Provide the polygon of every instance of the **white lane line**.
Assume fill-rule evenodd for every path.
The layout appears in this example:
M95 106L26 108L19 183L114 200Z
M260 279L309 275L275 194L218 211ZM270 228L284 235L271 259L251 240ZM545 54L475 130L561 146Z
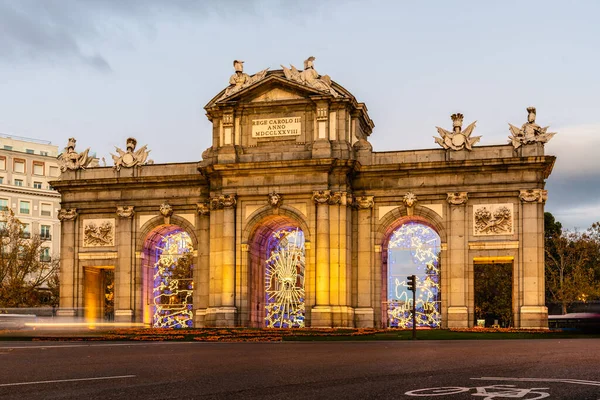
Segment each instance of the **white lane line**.
M479 378L469 378L475 380L486 380L505 381L528 382L537 382L560 383L569 383L574 384L596 386L600 386L600 381L593 381L572 379L560 378L522 378L500 377L483 377Z
M16 386L31 385L40 384L57 383L70 382L89 381L98 380L117 379L132 378L137 376L135 375L125 375L121 376L96 377L86 378L69 379L57 380L39 381L29 382L21 382L4 384L0 384L0 387Z

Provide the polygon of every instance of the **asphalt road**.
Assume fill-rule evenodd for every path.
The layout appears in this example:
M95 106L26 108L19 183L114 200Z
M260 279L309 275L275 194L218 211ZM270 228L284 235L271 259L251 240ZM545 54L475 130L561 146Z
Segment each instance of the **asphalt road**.
M600 399L600 339L556 340L466 341L262 343L171 343L149 342L138 343L38 342L0 342L0 399L326 399L408 399L415 398L454 399L536 399L541 398L564 399Z

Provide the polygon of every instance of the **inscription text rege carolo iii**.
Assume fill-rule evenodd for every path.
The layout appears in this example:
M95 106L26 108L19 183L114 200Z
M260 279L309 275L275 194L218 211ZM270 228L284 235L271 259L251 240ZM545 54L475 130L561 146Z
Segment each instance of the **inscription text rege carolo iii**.
M252 121L252 137L257 138L263 137L284 136L293 136L301 134L301 117L294 117L292 118L262 119L256 119Z

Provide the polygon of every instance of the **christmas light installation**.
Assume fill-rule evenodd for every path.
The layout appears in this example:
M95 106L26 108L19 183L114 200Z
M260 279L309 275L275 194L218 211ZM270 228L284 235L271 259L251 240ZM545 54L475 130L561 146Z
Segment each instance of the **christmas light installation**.
M305 291L304 282L305 260L304 236L302 231L296 228L285 228L273 233L267 245L267 253L270 257L266 260L265 277L265 309L266 313L265 322L267 328L300 328L305 326Z
M156 262L154 266L153 287L153 305L154 309L153 322L153 327L166 328L179 328L192 327L193 318L192 307L193 282L192 275L192 254L193 248L191 238L185 231L174 231L162 238L156 248Z
M410 275L416 275L416 325L424 327L439 327L441 322L440 305L440 277L439 264L440 238L432 228L418 222L412 221L402 225L392 233L388 246L388 302L387 310L389 327L412 328L412 293L409 293L406 278Z

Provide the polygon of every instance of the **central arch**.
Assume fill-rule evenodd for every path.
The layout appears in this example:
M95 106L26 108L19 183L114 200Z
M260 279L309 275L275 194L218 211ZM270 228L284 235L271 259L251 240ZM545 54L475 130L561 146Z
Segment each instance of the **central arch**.
M305 327L305 303L306 299L305 282L306 259L305 252L305 232L302 228L301 224L294 219L284 215L270 215L263 218L256 224L256 228L250 236L249 245L249 269L251 288L250 320L249 324L255 327L286 328Z

